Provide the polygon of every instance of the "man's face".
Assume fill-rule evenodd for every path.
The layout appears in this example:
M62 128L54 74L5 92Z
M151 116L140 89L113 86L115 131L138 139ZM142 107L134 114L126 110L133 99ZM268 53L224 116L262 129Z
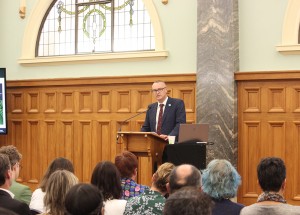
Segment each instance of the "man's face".
M18 161L12 168L12 176L15 181L19 176L20 168L20 164Z
M152 87L152 91L157 101L161 103L166 99L167 95L167 91L165 83L161 82L157 82L159 83L153 83Z

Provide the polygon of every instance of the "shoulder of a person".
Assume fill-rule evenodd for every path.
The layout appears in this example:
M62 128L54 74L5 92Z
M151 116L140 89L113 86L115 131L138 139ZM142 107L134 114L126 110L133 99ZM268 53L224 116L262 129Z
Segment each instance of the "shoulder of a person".
M168 97L168 102L173 103L181 103L184 101L182 99L176 98Z
M23 184L16 182L13 184L20 189L29 189L29 190L31 189L27 186Z

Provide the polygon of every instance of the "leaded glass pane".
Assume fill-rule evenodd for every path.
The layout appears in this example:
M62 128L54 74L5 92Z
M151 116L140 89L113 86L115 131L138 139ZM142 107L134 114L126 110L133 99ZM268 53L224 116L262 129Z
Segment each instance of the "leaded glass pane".
M150 50L155 49L155 41L154 34L150 18L142 0L114 0L114 12L112 18L112 2L105 0L96 1L94 0L77 0L75 4L75 0L60 0L55 2L49 12L39 36L39 45L37 51L37 56L54 56L63 55L84 54L110 52L137 51Z

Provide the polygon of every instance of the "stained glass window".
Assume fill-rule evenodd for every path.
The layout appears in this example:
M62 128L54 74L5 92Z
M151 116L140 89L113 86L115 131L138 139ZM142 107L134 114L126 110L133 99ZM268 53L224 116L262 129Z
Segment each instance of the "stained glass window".
M37 44L36 56L40 57L45 56L78 55L84 54L101 53L126 52L133 51L146 51L155 49L155 41L153 27L148 13L142 0L55 0L49 9L45 17L44 22L41 26Z

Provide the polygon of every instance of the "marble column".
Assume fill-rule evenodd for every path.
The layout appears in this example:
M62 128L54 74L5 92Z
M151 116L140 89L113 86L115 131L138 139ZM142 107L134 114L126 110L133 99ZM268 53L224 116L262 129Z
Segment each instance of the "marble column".
M207 163L211 160L216 158L221 159L227 159L236 166L237 162L237 106L236 85L234 79L234 72L239 70L238 41L238 0L198 0L197 13L197 90L196 94L197 100L197 123L209 123L210 127L209 136L209 141L216 143L211 146L207 146Z

